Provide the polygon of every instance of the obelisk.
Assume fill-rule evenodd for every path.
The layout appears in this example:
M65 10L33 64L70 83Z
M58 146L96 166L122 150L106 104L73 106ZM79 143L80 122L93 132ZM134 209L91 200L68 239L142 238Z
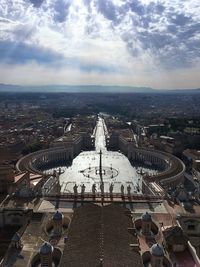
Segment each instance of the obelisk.
M100 154L99 168L99 171L101 183L103 182L102 175L102 151L101 149L99 154Z

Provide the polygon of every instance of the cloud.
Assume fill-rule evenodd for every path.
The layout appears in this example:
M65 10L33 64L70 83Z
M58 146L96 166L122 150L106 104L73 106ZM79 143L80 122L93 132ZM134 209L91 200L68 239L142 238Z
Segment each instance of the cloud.
M190 66L196 62L196 58L200 56L199 49L196 48L200 44L198 40L194 39L200 32L199 17L195 19L192 15L193 9L190 10L191 14L185 12L184 8L178 4L170 7L167 1L162 1L163 3L148 1L144 5L140 0L127 2L125 5L125 10L129 9L129 24L131 24L132 28L128 25L127 29L123 27L122 39L127 43L127 47L133 57L141 55L144 51L150 54L154 59L155 64L163 68L181 68ZM199 9L200 11L200 4Z
M137 1L130 2L128 5L131 11L139 15L140 16L144 15L146 13L146 9L145 6L142 5L140 1L136 0Z
M0 44L0 58L1 62L12 64L24 64L31 61L34 61L41 64L49 64L58 65L63 59L62 55L49 50L45 50L45 49L28 45L27 45L23 43L19 43L15 42L15 43L8 41L1 41Z
M94 71L92 72L83 72L77 69L65 68L48 68L47 66L34 63L30 63L25 65L4 64L0 64L1 81L2 83L17 84L31 85L64 84L78 85L83 84L85 85L90 84L115 85L125 85L146 86L150 84L155 88L163 88L168 89L173 88L198 88L200 83L199 68L192 68L188 70L184 69L174 71L170 71L167 73L160 70L160 72L156 71L157 72L146 73L146 75L139 75L138 70L133 71L131 75L116 73L98 73Z
M182 78L181 71L185 70L194 78L191 71L195 69L194 74L200 66L200 5L198 0L190 0L184 1L176 0L172 2L165 0L84 0L77 1L67 0L19 0L15 1L9 0L1 0L0 5L0 54L1 64L15 65L13 70L34 64L34 68L41 66L49 73L56 67L64 74L64 70L83 73L83 76L97 74L97 83L103 83L102 78L107 81L112 78L111 82L115 81L112 75L116 74L116 80L141 85L143 78L149 75L156 77L155 73L162 73L163 78L171 87L171 82L166 77L172 77L171 70ZM155 84L154 80L149 79L147 86ZM178 87L178 84L173 77L174 82Z
M62 23L63 22L66 20L68 13L71 2L71 0L56 0L54 4L54 12L55 10L54 17L55 21Z
M173 12L174 13L169 14L169 20L172 24L180 26L184 26L189 23L192 23L193 21L191 17L189 17L182 13L183 14L177 14Z
M36 47L21 43L15 43L6 41L2 41L0 44L0 61L5 64L24 65L30 62L38 64L43 65L49 68L55 68L60 69L67 68L76 69L80 70L84 72L110 73L115 73L119 72L117 66L113 66L108 64L107 65L90 62L85 62L75 57L66 57L59 53L46 49L42 47Z
M97 1L96 2L97 8L99 12L103 14L108 20L110 20L114 21L116 19L116 15L115 6L111 0L103 1L99 0Z
M35 7L40 7L44 1L45 0L30 0L30 1L34 6Z

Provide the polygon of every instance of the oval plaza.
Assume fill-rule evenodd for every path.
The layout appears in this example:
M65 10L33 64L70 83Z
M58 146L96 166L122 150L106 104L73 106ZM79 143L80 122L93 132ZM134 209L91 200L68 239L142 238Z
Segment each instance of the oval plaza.
M96 119L94 128L92 134L80 134L72 138L71 142L66 142L66 136L59 139L53 146L48 149L35 152L24 157L17 163L17 168L21 171L27 171L44 175L46 179L42 189L46 193L54 193L54 184L59 181L60 191L61 194L70 193L109 193L162 195L164 194L164 189L173 188L182 180L185 167L181 160L170 154L145 148L141 148L134 142L134 138L128 138L122 134L118 133L106 126L106 118L99 116Z

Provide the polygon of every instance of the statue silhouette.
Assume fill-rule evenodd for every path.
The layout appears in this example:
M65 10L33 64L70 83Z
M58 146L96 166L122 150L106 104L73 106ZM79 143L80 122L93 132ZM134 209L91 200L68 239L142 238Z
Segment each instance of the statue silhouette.
M110 194L114 193L113 192L114 185L111 183L109 189Z
M93 196L95 194L96 190L96 184L93 184L92 186L92 190Z
M124 195L124 185L122 183L121 188L121 194Z
M73 188L74 192L74 195L77 195L78 191L77 192L78 186L75 184Z
M81 194L84 195L86 186L83 184L82 183L81 190Z
M129 184L127 188L128 195L132 194L131 193L131 186Z

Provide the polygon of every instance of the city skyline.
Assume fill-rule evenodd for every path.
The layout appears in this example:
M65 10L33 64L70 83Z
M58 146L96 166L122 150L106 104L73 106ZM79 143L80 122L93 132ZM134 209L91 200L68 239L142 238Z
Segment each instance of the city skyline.
M77 1L60 0L56 1L48 0L44 1L40 0L22 1L24 0L6 1L2 0L0 4L0 25L1 29L0 38L0 83L27 85L35 85L64 84L75 85L79 84L86 85L94 84L105 85L145 86L158 89L199 88L200 80L199 74L200 68L200 11L200 4L196 1L187 1L181 2L176 0L171 3L165 0L157 1L138 0L133 2L116 0L112 1L89 0Z

